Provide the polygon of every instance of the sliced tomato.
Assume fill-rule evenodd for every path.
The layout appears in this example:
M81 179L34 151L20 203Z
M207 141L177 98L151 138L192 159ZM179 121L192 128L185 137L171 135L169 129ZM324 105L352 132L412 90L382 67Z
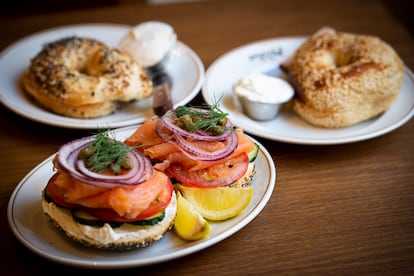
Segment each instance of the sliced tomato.
M243 152L235 157L226 161L223 163L217 164L204 169L194 171L190 171L183 169L180 165L176 164L172 164L167 170L169 174L184 185L196 187L201 188L211 188L223 186L228 185L234 182L242 177L246 173L249 163L247 154Z
M136 219L137 220L148 218L153 216L166 209L170 202L172 197L173 190L173 186L170 179L168 177L168 181L165 186L165 187L155 201L152 202L151 205L137 216Z
M106 221L128 222L142 220L153 216L163 211L169 204L172 197L173 187L171 182L168 178L164 188L158 196L156 200L153 201L149 207L139 214L136 218L128 219L118 215L116 212L110 209L98 208L84 208L85 211L91 215L101 220Z
M58 205L63 207L70 208L78 207L79 205L72 203L68 203L65 201L62 193L58 188L55 182L57 177L58 177L59 173L55 173L49 180L47 185L46 188L46 192L47 194L54 203Z

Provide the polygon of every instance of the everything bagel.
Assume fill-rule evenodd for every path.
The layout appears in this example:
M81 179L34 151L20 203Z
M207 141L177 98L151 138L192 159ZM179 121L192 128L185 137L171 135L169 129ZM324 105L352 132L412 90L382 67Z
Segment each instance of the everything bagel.
M152 94L152 81L143 68L139 65L128 55L108 46L101 42L91 38L67 37L48 44L32 59L29 68L22 78L23 86L26 92L32 96L42 105L58 114L70 117L83 118L92 118L107 115L115 111L119 103L146 98Z
M402 83L404 70L403 63L398 55L392 47L377 37L340 32L330 29L324 29L311 37L296 50L289 63L282 66L289 76L296 89L296 95L291 104L293 110L305 120L315 125L330 128L336 128L349 126L377 116L389 108L399 93Z

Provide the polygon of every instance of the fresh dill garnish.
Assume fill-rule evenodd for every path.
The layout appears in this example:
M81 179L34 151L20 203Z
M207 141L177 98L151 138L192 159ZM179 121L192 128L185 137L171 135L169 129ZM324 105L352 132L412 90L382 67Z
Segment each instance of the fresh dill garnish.
M189 132L194 132L198 130L202 130L210 132L214 135L220 135L229 130L226 126L228 113L223 112L218 106L217 104L211 105L203 104L205 105L187 107L185 106L179 106L173 110L178 118L177 125Z
M86 167L90 170L96 172L103 172L108 168L115 174L120 174L121 168L126 169L130 169L130 164L126 154L134 148L127 145L110 137L109 136L109 130L98 132L94 140L87 146L82 149L79 153L78 158L84 160Z

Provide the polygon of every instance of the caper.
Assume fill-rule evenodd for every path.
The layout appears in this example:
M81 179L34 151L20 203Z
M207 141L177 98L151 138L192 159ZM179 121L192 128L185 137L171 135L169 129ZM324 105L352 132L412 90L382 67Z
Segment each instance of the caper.
M193 116L192 119L193 123L196 123L202 120L203 119L199 116Z
M121 159L121 160L119 164L123 169L131 169L131 164L129 159L125 156Z
M215 127L211 128L211 131L213 135L218 136L223 134L224 132L224 127L220 126L213 126Z
M121 170L121 166L117 163L112 163L110 167L112 172L115 174L119 174Z
M177 126L178 126L183 129L189 132L191 132L193 128L193 121L191 115L187 114L180 116L177 121Z
M93 145L89 145L81 149L78 155L78 158L83 160L86 159L94 154L95 150L94 146Z
M221 118L220 118L217 123L219 125L223 126L227 124L227 118L225 117Z

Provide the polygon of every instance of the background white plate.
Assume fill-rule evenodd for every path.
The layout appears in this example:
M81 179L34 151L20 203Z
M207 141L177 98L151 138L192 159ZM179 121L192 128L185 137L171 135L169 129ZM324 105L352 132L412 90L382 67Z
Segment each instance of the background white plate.
M19 79L24 71L29 67L31 59L41 50L43 45L61 38L74 35L94 38L115 47L131 26L107 24L82 24L65 26L51 29L26 37L14 43L5 49L0 55L0 101L11 110L24 117L42 123L62 127L84 129L107 128L114 128L141 123L154 115L152 108L152 97L129 104L125 104L115 113L104 117L92 119L80 119L61 116L50 112L37 104L25 94L19 83ZM174 106L184 105L191 101L199 92L204 78L204 65L196 53L182 42L178 41L177 46L173 51L166 65L166 70L172 78L173 85L171 93Z
M114 252L97 250L80 246L69 240L49 223L41 208L41 192L48 180L53 174L52 155L27 174L16 187L9 200L7 214L10 227L17 238L28 248L37 254L52 261L77 267L101 269L106 268L123 268L147 265L175 259L201 250L213 245L227 238L244 227L260 213L270 198L276 183L276 171L274 163L269 153L259 142L255 141L261 147L256 160L256 167L257 171L253 183L253 195L250 203L246 209L236 217L222 222L211 223L211 233L207 238L193 242L183 241L170 231L160 240L149 247L126 252ZM113 131L117 139L123 140L135 131L136 125Z
M202 91L202 95L207 103L212 104L220 100L220 108L225 112L229 113L229 117L234 124L242 128L247 132L254 135L272 140L300 144L336 144L359 141L379 136L389 132L399 127L409 120L414 114L414 74L406 67L400 94L389 110L375 118L351 127L339 129L330 129L320 128L309 124L291 111L283 110L279 116L269 121L256 121L243 114L240 103L232 91L232 86L242 78L252 73L267 73L278 76L282 76L279 66L282 62L286 61L306 38L302 37L288 37L284 38L263 40L245 45L232 50L218 58L207 70Z

